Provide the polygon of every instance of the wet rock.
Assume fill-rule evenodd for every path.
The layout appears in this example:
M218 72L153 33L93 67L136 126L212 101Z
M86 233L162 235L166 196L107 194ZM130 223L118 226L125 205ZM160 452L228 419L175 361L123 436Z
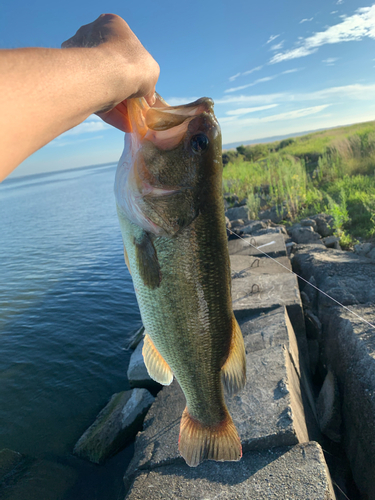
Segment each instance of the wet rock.
M75 446L73 454L97 464L103 463L108 458L124 448L135 436L142 426L144 418L155 398L145 389L136 389L129 391L124 391L113 395L108 403L99 414L95 421L85 432L81 437Z
M161 387L158 383L151 378L148 373L144 361L142 351L144 342L143 338L131 356L127 373L127 377L129 381L130 387L145 388L151 390L156 390Z
M317 406L317 413L321 431L334 442L341 442L341 409L340 398L337 380L333 372L332 371L328 371L318 397Z
M249 219L249 211L247 207L245 206L241 206L243 207L232 208L228 209L225 213L225 215L230 221L238 219L242 219L247 220Z

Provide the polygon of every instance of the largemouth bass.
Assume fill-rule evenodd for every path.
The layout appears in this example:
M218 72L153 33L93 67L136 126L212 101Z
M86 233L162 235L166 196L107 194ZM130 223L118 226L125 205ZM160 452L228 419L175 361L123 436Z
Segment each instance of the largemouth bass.
M221 132L214 113L212 99L202 98L188 105L171 107L160 98L155 107L150 108L144 99L132 99L128 101L128 111L133 133L126 135L124 152L119 162L116 174L115 189L117 208L124 245L125 260L131 274L142 318L146 331L143 350L144 361L150 376L161 384L169 385L175 376L185 395L187 405L183 413L180 426L179 448L181 454L190 466L196 466L204 459L236 461L242 456L240 439L224 400L223 385L230 395L243 388L246 377L244 344L242 334L232 311L231 294L231 277L225 223L222 190Z

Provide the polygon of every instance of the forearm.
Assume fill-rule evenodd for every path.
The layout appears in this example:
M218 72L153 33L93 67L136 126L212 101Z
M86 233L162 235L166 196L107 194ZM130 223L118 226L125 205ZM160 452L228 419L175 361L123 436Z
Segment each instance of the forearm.
M116 54L110 54L103 45L93 48L48 49L40 48L31 48L0 51L0 72L2 76L0 82L0 150L1 154L0 181L29 155L62 133L80 123L91 114L106 108L114 107L121 99L122 95L130 95L135 91L132 87L136 88L131 77L131 66L127 67L127 81L128 89L122 87L122 94L118 90L124 83L118 68L119 64L123 63Z

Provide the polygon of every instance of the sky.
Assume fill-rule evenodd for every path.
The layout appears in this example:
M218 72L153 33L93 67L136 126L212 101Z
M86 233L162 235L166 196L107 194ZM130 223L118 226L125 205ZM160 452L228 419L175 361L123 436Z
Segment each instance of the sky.
M375 120L375 0L316 0L312 2L268 0L259 1L239 0L166 0L134 2L113 0L89 0L54 2L43 0L2 2L0 9L0 48L11 48L36 46L58 48L63 41L71 37L81 25L91 22L103 12L112 12L123 17L146 48L159 63L161 70L157 90L169 104L187 103L205 95L214 99L216 115L221 126L224 144L253 140L367 121ZM84 122L51 142L22 163L11 176L16 176L117 161L122 152L124 134L106 124L94 115Z

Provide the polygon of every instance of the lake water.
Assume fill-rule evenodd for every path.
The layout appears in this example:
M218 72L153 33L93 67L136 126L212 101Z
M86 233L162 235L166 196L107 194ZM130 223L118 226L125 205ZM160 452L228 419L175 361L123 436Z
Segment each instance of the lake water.
M125 450L102 466L94 466L70 455L75 443L113 393L129 389L126 373L131 353L124 348L127 338L142 323L130 276L124 262L122 241L115 206L113 190L115 165L94 167L6 180L0 186L0 445L0 449L7 448L41 459L42 463L57 464L71 478L72 486L66 499L122 499L122 476L131 457L132 447Z

